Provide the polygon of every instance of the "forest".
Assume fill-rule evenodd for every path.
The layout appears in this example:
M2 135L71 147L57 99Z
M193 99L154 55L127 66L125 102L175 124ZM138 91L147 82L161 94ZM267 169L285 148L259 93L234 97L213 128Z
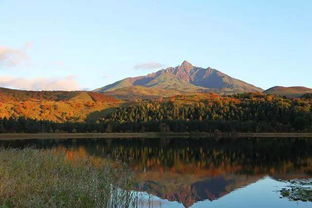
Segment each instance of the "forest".
M272 95L267 95L260 93L250 93L222 96L215 94L209 93L204 95L183 96L182 95L154 100L143 100L135 102L127 103L111 108L96 112L95 119L78 122L67 121L65 122L59 122L21 117L15 118L4 118L0 120L0 133L8 132L12 133L19 132L31 133L40 132L138 132L240 132L312 132L312 100L311 95L305 95L300 98L289 98Z

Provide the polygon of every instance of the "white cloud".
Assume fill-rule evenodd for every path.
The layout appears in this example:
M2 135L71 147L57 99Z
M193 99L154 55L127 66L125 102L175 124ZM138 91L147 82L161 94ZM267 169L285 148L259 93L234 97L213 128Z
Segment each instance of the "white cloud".
M165 66L161 64L156 62L148 62L146 63L142 63L138 64L133 67L135 69L148 69L146 70L151 69L157 69L162 67Z
M0 46L0 66L11 67L16 66L24 62L29 59L28 55L26 54L25 49L31 47L30 44L31 43L27 43L24 48L23 50L19 49L15 49L3 46Z
M2 87L6 87L19 89L32 90L64 90L68 91L73 90L80 90L80 87L74 76L69 76L61 78L47 78L41 77L30 79L23 78L19 78L8 76L0 76L0 86Z
M27 50L33 48L33 42L26 42L23 47L24 50Z

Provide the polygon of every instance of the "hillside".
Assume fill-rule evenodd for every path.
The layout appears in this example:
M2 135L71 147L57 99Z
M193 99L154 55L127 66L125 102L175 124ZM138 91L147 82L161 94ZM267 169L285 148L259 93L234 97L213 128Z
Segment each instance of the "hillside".
M185 60L180 66L175 67L171 67L143 76L127 78L121 80L114 83L95 90L95 91L100 92L110 92L114 91L118 94L119 91L114 90L123 89L124 92L128 87L130 94L133 87L139 86L152 89L158 89L169 90L171 91L170 95L172 95L172 91L177 91L176 94L179 94L179 92L215 92L223 94L229 94L245 92L261 92L262 89L237 79L231 77L215 69L209 68L203 68L194 66ZM157 95L162 95L161 90Z
M284 96L292 98L299 97L307 93L312 93L312 89L300 86L289 87L275 86L263 92L266 94L272 94L277 95Z
M139 86L136 86L132 87L127 87L105 92L103 94L127 101L137 101L146 99L150 99L154 100L155 99L168 98L180 95L186 95L203 96L208 93L200 92L182 91L159 88L151 88Z
M115 106L121 101L115 98L95 92L79 91L35 91L13 90L4 88L0 88L0 118L15 118L22 117L41 120L48 120L57 122L72 121L84 121L90 113L110 107Z
M197 131L214 132L217 130L223 132L247 132L287 132L295 130L308 132L311 131L312 113L312 99L307 98L299 99L285 98L273 95L268 95L261 93L248 93L224 96L212 93L206 94L202 94L187 96L182 95L150 101L135 102L120 106L109 112L107 111L97 118L99 122L107 123L114 122L110 130L113 131L156 131L171 131L175 132L192 131Z
M174 90L168 90L160 88L151 88L140 86L135 86L131 87L121 88L114 90L102 93L109 96L113 96L120 99L127 100L132 100L130 101L141 99L155 99L161 97L170 97L176 95L180 95L184 93L185 92Z

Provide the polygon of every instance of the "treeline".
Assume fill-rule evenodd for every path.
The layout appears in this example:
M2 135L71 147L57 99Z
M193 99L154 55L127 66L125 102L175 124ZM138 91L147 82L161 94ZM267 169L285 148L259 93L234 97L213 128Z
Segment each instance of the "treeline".
M278 131L282 130L293 131L307 131L312 129L312 99L307 98L289 99L272 95L256 94L240 94L240 95L221 97L214 97L185 104L182 97L172 100L157 102L143 102L117 108L116 110L104 116L101 120L103 122L114 121L122 123L126 122L135 123L159 121L165 121L170 125L173 123L182 123L187 128L201 131L206 129L210 129L209 124L222 131L224 126L230 129L244 130L249 129L264 131ZM195 122L198 127L191 125Z
M71 122L59 123L21 118L15 119L4 119L0 120L0 132L106 132L167 132L171 131L176 132L194 132L198 131L203 132L312 132L312 99L308 97L304 98L289 99L272 95L256 94L242 94L231 96L223 96L213 95L202 98L195 97L179 96L163 100L138 102L119 107L114 110L110 109L97 120L92 122Z
M182 120L165 120L159 121L137 122L124 122L112 121L96 123L86 123L88 122L78 123L67 122L65 123L57 123L49 121L41 121L30 119L19 118L17 119L4 119L0 120L0 133L60 133L64 132L73 133L107 133L118 132L122 133L133 132L208 132L212 133L229 132L312 132L311 124L309 128L304 128L298 125L298 129L291 125L275 122L240 121L235 121L205 120L201 121L197 120L188 121Z

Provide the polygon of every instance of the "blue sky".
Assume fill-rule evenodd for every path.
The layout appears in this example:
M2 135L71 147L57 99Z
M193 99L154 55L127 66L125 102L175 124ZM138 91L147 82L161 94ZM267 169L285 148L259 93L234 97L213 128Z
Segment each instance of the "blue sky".
M29 89L94 89L126 77L146 74L167 66L177 66L185 59L197 66L206 67L210 66L230 75L266 89L275 85L291 86L298 85L312 87L312 1L308 0L260 0L256 1L242 0L217 0L213 1L205 0L127 0L26 0L0 0L0 86Z

